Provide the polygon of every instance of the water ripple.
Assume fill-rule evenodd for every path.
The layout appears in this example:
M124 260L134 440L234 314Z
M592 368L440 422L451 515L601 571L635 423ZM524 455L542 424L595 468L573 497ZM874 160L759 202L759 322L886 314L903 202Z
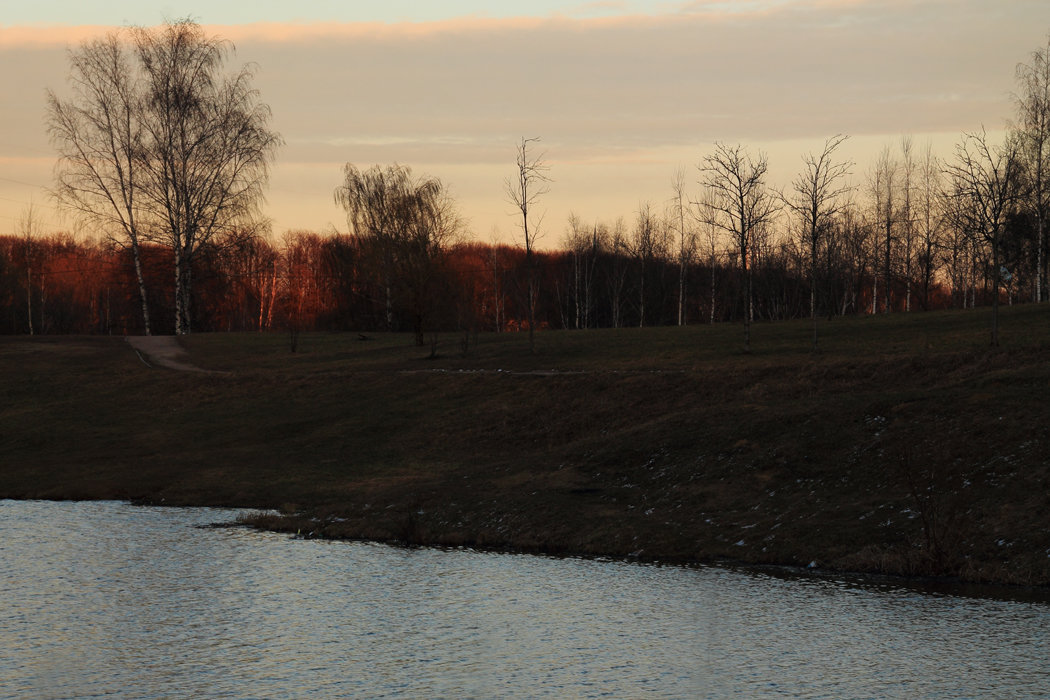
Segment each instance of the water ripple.
M569 697L1036 697L1050 693L1049 607L1043 604L928 595L890 587L878 590L835 581L795 580L709 568L695 569L301 540L241 529L197 527L235 517L233 510L138 508L117 503L0 502L0 697L69 697Z

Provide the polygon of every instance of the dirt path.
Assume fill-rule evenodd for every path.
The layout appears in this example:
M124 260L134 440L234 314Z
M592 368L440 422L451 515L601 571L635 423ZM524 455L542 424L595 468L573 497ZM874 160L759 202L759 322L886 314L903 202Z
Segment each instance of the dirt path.
M185 351L177 341L175 336L126 336L127 341L146 365L151 367L155 365L177 370L212 374L217 372L206 370L178 359L186 355Z

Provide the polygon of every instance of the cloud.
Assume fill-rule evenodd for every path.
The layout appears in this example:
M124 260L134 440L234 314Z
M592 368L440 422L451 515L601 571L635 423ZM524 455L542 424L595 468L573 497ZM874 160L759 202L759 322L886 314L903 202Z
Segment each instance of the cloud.
M109 32L113 31L114 27L94 26L35 25L29 26L0 27L0 52L15 49L64 47L68 45L74 45L91 38L104 35Z
M1042 0L990 3L983 0L805 0L760 2L694 2L671 5L667 14L642 16L592 16L620 7L598 2L575 8L586 15L509 19L474 17L423 23L309 23L214 26L208 30L236 42L236 60L258 63L256 84L287 144L279 155L270 202L277 209L305 188L320 193L310 201L323 220L332 218L331 191L342 163L405 163L440 176L458 178L466 202L495 201L488 209L501 210L501 168L511 161L514 141L523 136L541 136L560 184L550 196L597 202L604 187L623 208L664 189L677 163L694 164L714 140L806 148L837 132L852 134L854 144L904 133L957 133L984 124L995 129L1009 113L1014 66L1046 41L1050 6ZM38 155L50 150L41 129L44 88L64 89L65 47L109 30L97 27L0 29L0 61L21 70L0 73L1 155ZM316 226L309 219L288 226Z
M565 13L569 17L589 17L607 15L624 15L629 13L629 6L627 2L612 0L604 0L606 1L589 2L572 8Z
M278 115L284 111L305 142L313 135L317 144L395 138L390 147L416 150L452 138L460 159L488 158L486 146L525 134L543 134L554 145L578 153L679 145L718 139L771 140L837 133L890 133L951 130L1002 117L1015 63L1025 56L1020 46L1039 45L1039 32L991 12L972 21L908 27L907 14L890 15L863 3L851 3L867 13L844 27L826 3L780 4L768 13L742 21L704 15L573 20L565 17L521 20L473 19L415 25L341 25L239 28L241 56L260 62L259 81Z
M732 15L752 15L771 12L787 6L801 4L796 0L692 0L694 1L681 4L678 11L683 14Z

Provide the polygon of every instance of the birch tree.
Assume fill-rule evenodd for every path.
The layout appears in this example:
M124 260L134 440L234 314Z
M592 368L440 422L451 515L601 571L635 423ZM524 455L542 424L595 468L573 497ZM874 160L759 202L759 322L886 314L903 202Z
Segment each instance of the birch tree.
M693 207L691 213L695 220L700 225L703 236L703 250L706 255L709 271L709 297L710 301L707 311L709 323L714 324L716 320L717 272L724 232L722 228L714 223L711 211L713 204L710 197L710 193L705 191L702 195L700 200L692 202Z
M136 54L144 85L143 144L144 193L159 236L174 252L176 335L191 332L192 267L198 252L219 233L238 227L252 231L259 216L259 205L268 181L269 167L282 140L269 126L271 114L252 86L254 66L243 66L228 76L223 69L234 47L228 42L206 35L202 27L186 19L153 29L140 28L133 30Z
M819 156L811 153L803 158L804 166L803 172L793 181L793 191L791 196L783 198L784 203L795 215L801 224L808 255L810 282L810 314L813 326L813 350L818 348L817 301L817 283L818 253L831 229L832 223L846 202L845 196L852 190L851 186L843 181L850 171L851 161L834 161L833 153L848 137L840 134L827 139Z
M41 251L39 251L35 239L37 232L37 218L34 212L34 207L31 202L19 218L18 227L24 254L26 277L26 314L28 326L28 334L32 336L35 332L33 317L33 270L41 256ZM42 275L38 269L38 276L42 278ZM41 322L41 332L44 326Z
M745 325L745 352L751 352L751 326L754 311L752 281L751 246L758 231L772 222L778 211L778 197L766 185L768 162L764 153L753 158L742 145L715 143L715 152L705 157L699 166L701 182L707 193L707 205L703 216L713 225L731 235L738 251L744 290L743 309Z
M983 129L979 132L965 134L955 148L955 159L946 170L952 181L952 195L957 201L956 210L963 226L981 237L990 246L991 258L993 319L990 344L999 346L999 325L998 318L999 296L1002 280L1002 269L1000 265L1000 245L1008 216L1017 202L1020 165L1017 158L1019 147L1017 140L1009 137L999 146L989 144L986 133Z
M563 245L571 256L572 263L571 278L573 320L571 326L576 329L586 327L587 308L589 304L589 286L587 253L590 248L591 238L585 230L585 226L579 217L575 212L570 212L568 219L568 231L564 240Z
M1047 299L1046 223L1050 206L1050 122L1050 36L1048 36L1047 45L1031 54L1029 62L1018 65L1016 73L1018 88L1015 98L1018 115L1017 131L1020 142L1021 159L1029 188L1028 196L1022 201L1036 222L1036 268L1034 298L1038 303Z
M159 241L171 249L174 263L175 334L190 333L193 267L197 254L218 234L235 230L254 231L259 229L259 206L281 137L269 127L271 113L252 86L254 66L244 66L228 75L224 70L234 46L204 32L203 28L187 19L151 28L132 28L86 44L70 54L72 97L64 100L48 92L48 125L52 141L59 152L55 192L58 202L108 231L118 229L134 251L147 330L148 311L137 251L141 240Z
M686 228L686 215L689 204L685 191L685 171L679 167L674 176L672 182L673 197L671 201L671 216L677 229L678 239L676 252L678 267L677 324L681 326L685 325L686 319L685 311L687 294L686 285L686 274L689 265L692 261L696 246L695 234Z
M899 166L896 160L891 154L889 147L885 147L880 154L868 179L868 183L872 199L873 220L881 235L872 240L876 250L876 259L881 258L883 289L883 309L886 314L891 310L892 298L892 254L895 237L895 227L898 208L895 199ZM878 273L873 276L873 291L872 312L876 313L878 305ZM872 270L878 270L879 265L877 261Z
M647 281L653 261L658 257L660 250L660 223L657 217L653 212L649 201L640 205L637 214L637 219L631 246L632 257L639 263L639 282L638 291L639 327L644 327L646 323Z
M146 109L144 87L136 71L133 48L125 33L114 32L101 39L88 40L69 53L70 71L68 81L72 94L64 100L48 89L46 121L49 137L59 156L54 173L55 182L50 194L60 207L71 212L81 222L96 229L119 246L130 249L136 279L145 335L151 335L150 309L142 267L140 244L158 213L149 209L142 155Z
M630 251L630 244L628 240L627 225L622 217L618 217L609 236L609 248L608 252L609 268L606 278L609 298L611 323L613 328L619 328L623 326L623 291L626 284Z
M916 164L912 137L903 135L900 142L901 158L900 210L898 218L899 254L901 265L901 270L905 285L905 311L910 313L913 282L913 272L915 240L915 227L913 203L913 196L915 188L914 180L916 171Z
M918 167L919 181L917 191L916 220L918 231L919 250L917 260L921 281L923 310L929 310L930 294L943 246L943 229L944 209L941 193L943 185L941 175L942 167L939 160L933 152L931 143L927 142L923 150Z

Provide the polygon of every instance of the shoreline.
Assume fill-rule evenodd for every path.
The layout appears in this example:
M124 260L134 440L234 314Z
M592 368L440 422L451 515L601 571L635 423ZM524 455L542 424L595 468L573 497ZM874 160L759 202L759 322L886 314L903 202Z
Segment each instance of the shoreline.
M301 533L303 521L288 515L278 527L266 526L274 514L237 506L180 504L176 505L108 498L86 499L8 499L13 500L43 500L59 502L90 502L94 500L124 504L146 508L207 508L245 511L232 521L219 521L200 527L217 528L240 528L287 535L294 539L373 544L410 549L420 548L448 551L470 551L501 555L580 559L652 566L691 567L713 567L755 575L771 576L778 579L831 581L837 584L864 588L906 590L925 595L942 595L1046 604L1050 604L1050 586L995 582L974 582L951 576L907 575L823 568L819 566L750 561L742 559L715 557L704 560L670 557L659 557L630 553L621 555L596 552L551 551L505 545L452 544L426 541L410 542L398 539L381 539L349 535L330 537L315 530Z
M1050 328L1040 307L1006 309L1004 329L1017 328L1012 347L995 350L962 342L981 321L971 313L835 321L825 331L825 351L815 356L798 338L809 338L804 322L758 326L767 349L740 356L736 328L719 326L547 333L538 357L515 335L485 337L464 356L457 336L446 338L442 358L425 361L406 335L377 336L368 344L346 334L304 335L300 353L290 354L281 335L215 334L179 339L187 361L211 374L144 366L121 337L0 338L0 361L19 370L0 376L12 400L0 412L9 437L0 447L0 497L82 500L116 499L151 504L273 509L285 517L266 523L268 530L315 532L323 537L676 563L737 562L855 572L1040 587L1050 587L1050 434L1044 405L1050 384Z

